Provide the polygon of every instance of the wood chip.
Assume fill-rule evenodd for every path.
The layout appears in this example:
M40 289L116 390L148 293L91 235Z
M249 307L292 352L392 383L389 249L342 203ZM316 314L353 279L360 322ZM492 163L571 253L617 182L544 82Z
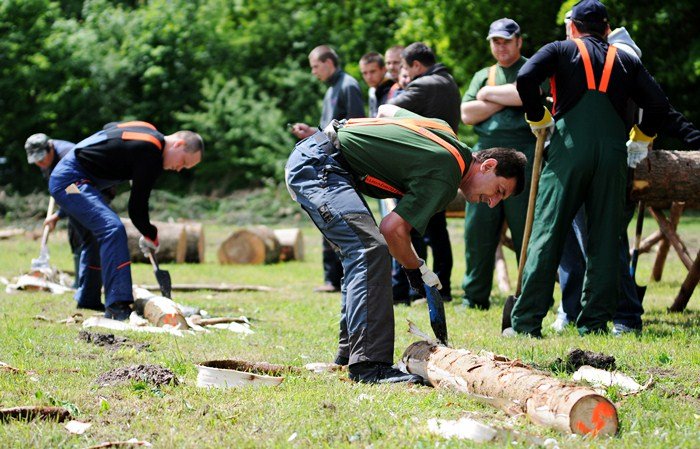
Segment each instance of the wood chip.
M69 433L78 435L82 435L86 430L92 426L92 423L88 423L75 420L71 420L64 426Z

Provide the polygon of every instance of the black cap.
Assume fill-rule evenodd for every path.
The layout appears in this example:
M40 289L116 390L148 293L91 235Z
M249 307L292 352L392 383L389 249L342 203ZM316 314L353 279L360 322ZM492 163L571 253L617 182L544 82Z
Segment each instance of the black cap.
M598 0L581 0L572 9L571 19L583 22L592 23L608 23L608 16L606 7Z
M520 28L518 24L513 20L508 18L502 18L493 22L490 26L488 35L487 40L497 37L508 39L511 39L516 36L520 35Z

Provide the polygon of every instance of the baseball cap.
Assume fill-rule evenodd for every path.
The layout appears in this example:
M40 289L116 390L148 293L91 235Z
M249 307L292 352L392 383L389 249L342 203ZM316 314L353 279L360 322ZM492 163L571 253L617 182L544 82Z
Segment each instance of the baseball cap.
M507 39L511 39L516 36L520 34L520 28L518 24L513 20L508 18L502 18L495 21L490 25L487 40L489 40L495 37L499 37Z
M46 134L38 133L30 136L25 143L25 149L27 153L27 157L28 163L33 164L43 159L48 154L49 148L49 138Z
M578 21L590 23L608 23L608 18L607 9L602 3L597 0L580 0L573 8L571 18Z

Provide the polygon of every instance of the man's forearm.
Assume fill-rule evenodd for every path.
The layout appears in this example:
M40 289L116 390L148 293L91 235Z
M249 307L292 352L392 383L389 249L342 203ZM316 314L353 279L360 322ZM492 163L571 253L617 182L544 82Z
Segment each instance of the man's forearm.
M477 100L482 100L498 104L506 107L517 106L522 106L522 102L519 95L515 84L504 84L506 85L492 86L485 86L481 88L477 94Z
M491 117L494 113L501 111L505 106L488 101L478 100L472 100L461 104L461 116L462 122L468 125L475 125L480 123Z
M413 248L410 235L411 227L399 216L394 212L390 212L382 221L380 225L380 230L386 241L392 256L404 267L410 269L417 269L420 265L419 259Z

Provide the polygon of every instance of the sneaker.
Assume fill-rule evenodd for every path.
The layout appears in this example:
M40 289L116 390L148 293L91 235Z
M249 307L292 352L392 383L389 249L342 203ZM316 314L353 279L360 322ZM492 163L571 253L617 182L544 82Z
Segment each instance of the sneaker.
M632 333L636 335L640 335L642 331L641 327L638 328L634 327L627 326L623 324L618 323L614 323L612 329L612 335L617 337L626 334Z
M360 362L349 366L349 375L350 379L357 382L374 384L381 383L398 383L405 382L411 384L422 384L422 379L419 375L408 374L393 368L389 363L375 362Z
M515 337L519 334L511 327L505 328L502 332L501 336L503 337L510 338Z
M314 288L312 292L321 293L329 293L340 292L340 288L336 286L331 283L326 283L322 285Z
M128 320L132 312L131 303L127 302L117 302L109 306L108 305L105 309L104 317L107 318L119 321L124 321Z
M565 329L570 323L570 322L566 316L565 315L563 316L558 316L555 321L551 324L551 328L557 333L562 333Z

